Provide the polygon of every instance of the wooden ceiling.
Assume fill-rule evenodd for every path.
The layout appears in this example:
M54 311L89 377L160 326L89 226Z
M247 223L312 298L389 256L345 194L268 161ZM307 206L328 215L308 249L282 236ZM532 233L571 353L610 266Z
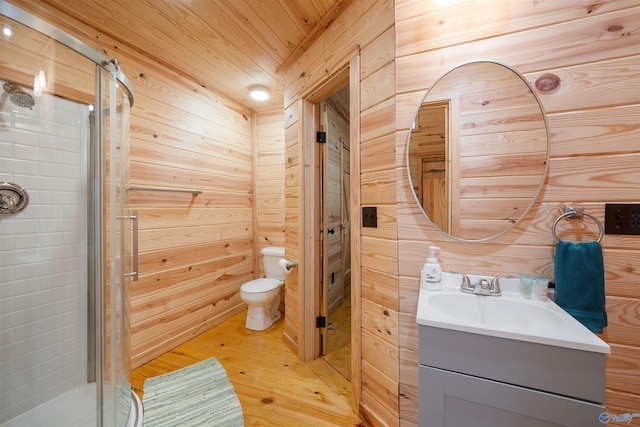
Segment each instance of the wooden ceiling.
M272 106L282 106L284 93L281 69L299 57L353 0L84 0L80 1L58 0L35 0L48 10L55 9L106 35L120 43L127 45L159 63L201 85L257 110ZM249 89L256 86L263 86L270 92L271 98L262 104L249 98ZM14 2L20 7L21 0Z

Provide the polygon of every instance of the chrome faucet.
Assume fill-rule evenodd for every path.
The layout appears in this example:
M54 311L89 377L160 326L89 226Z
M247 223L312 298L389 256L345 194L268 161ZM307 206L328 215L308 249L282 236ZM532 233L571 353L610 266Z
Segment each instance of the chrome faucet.
M465 274L462 274L463 280L460 288L461 292L470 293L475 295L488 296L501 296L501 291L499 283L499 277L494 277L489 283L489 280L483 278L473 285L471 285L469 277Z
M490 286L489 281L485 279L480 279L480 281L479 281L474 285L472 293L476 295L480 295L487 296L491 295L489 288Z

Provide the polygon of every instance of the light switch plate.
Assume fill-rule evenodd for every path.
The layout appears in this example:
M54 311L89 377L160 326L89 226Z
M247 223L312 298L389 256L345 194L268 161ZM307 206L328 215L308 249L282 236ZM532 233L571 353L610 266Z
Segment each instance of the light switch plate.
M377 228L377 207L373 206L374 207L362 207L362 227L368 227Z

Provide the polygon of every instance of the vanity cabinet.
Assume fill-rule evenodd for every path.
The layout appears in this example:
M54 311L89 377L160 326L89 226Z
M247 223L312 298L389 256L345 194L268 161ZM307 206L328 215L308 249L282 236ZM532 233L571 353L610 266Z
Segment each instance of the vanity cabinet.
M605 354L601 353L504 338L463 331L419 325L419 427L525 427L560 426L579 427L602 426L598 418L606 410L602 403L605 399Z

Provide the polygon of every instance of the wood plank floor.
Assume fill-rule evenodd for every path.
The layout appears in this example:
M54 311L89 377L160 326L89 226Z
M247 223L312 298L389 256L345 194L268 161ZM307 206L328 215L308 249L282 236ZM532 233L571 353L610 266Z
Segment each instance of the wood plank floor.
M351 385L322 359L306 363L300 361L282 344L282 334L284 323L282 319L266 331L259 332L247 330L244 326L246 312L242 312L229 320L196 337L190 341L132 371L132 386L142 399L144 379L172 371L215 356L224 366L242 405L246 426L341 426L362 426L366 425L352 411L349 402Z

